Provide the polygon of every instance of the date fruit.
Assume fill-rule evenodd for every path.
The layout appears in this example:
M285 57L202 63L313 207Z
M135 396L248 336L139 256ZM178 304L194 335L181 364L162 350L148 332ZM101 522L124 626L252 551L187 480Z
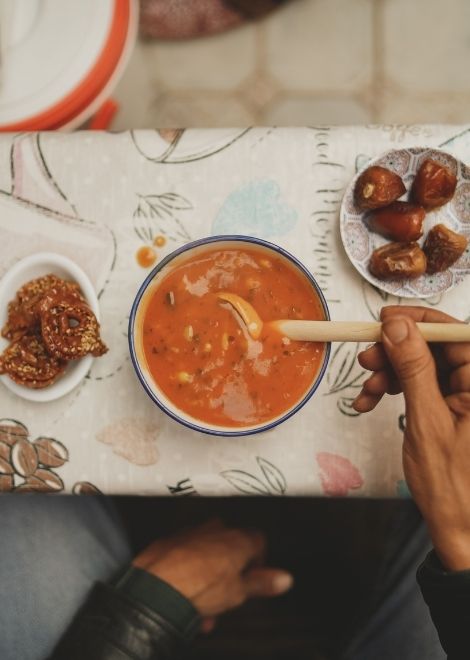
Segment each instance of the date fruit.
M375 250L372 254L369 265L369 269L372 274L379 279L397 279L414 278L423 274L426 270L426 257L424 253L416 242L408 243L400 243L396 242L387 244Z
M425 216L425 211L423 207L406 202L397 201L384 208L372 212L368 220L369 227L373 230L392 240L400 242L410 242L415 241L421 237L423 232L422 227Z
M437 161L430 159L426 159L422 164L417 173L412 186L412 197L416 203L421 205L427 210L431 210L439 207L451 200L455 192L457 181L457 177L446 167Z
M468 240L465 236L454 232L442 224L437 224L429 231L423 248L427 258L427 272L431 274L444 271L457 261L467 248Z
M354 193L356 205L362 210L370 210L380 208L388 205L395 201L406 192L406 187L399 175L381 166L371 166L362 173L357 180Z

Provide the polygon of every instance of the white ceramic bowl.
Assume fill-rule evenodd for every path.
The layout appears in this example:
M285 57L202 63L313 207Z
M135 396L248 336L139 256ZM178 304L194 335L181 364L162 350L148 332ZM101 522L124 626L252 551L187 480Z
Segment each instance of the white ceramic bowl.
M312 397L319 385L326 370L329 357L331 344L326 344L321 364L307 391L293 406L275 418L258 424L234 427L211 424L191 416L180 409L167 397L154 380L148 367L141 339L143 323L148 303L163 278L175 267L202 252L223 249L239 249L255 247L269 257L279 257L306 278L319 300L326 320L330 318L327 304L319 286L310 272L296 258L281 247L258 238L239 235L233 236L214 236L189 243L165 257L150 273L140 287L131 309L128 334L131 359L140 382L151 399L171 418L193 430L213 435L225 437L249 435L269 430L291 417Z
M52 253L37 253L19 261L0 279L0 328L5 324L7 317L7 305L15 296L18 289L29 281L47 274L53 274L61 278L75 281L80 287L84 296L99 321L99 308L97 296L88 277L79 266L66 257ZM32 389L17 384L6 375L0 376L1 382L11 391L21 397L30 401L45 402L57 399L72 391L82 380L90 370L93 360L93 356L87 356L76 361L69 362L65 371L55 383L43 389ZM0 336L0 353L4 350L9 343L6 339Z

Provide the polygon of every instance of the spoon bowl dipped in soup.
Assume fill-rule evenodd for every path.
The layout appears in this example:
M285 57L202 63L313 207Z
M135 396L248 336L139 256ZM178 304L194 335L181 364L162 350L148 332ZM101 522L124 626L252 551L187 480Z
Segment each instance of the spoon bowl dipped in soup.
M316 390L326 369L330 348L330 344L289 340L265 323L257 340L251 336L246 325L231 305L218 297L219 292L231 292L249 301L263 320L290 319L329 320L329 314L326 302L314 278L300 262L283 249L260 239L240 236L216 236L188 244L163 259L144 281L133 304L129 327L129 343L132 360L140 381L153 401L175 420L197 431L226 436L251 434L267 430L287 419L303 406Z

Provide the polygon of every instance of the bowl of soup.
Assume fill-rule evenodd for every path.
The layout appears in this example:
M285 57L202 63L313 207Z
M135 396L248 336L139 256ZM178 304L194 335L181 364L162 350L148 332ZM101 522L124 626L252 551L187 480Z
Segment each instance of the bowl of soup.
M151 399L174 420L196 431L223 436L247 435L269 430L292 416L313 396L325 372L330 352L330 344L290 340L271 328L268 322L280 319L298 319L329 320L329 311L324 297L312 274L292 255L280 247L260 239L242 236L216 236L189 243L167 256L152 270L138 291L131 310L128 335L131 359L140 382ZM232 307L217 296L223 292L235 293L250 303L264 322L259 339L252 339L243 321Z

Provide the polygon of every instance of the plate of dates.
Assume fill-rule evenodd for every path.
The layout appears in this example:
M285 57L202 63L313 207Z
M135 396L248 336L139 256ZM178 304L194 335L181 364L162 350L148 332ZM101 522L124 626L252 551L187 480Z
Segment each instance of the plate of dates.
M340 232L345 251L354 266L365 279L378 288L388 293L405 298L427 298L446 291L460 283L470 272L470 168L448 153L432 148L424 148L392 150L369 162L350 183L344 195L340 212Z

